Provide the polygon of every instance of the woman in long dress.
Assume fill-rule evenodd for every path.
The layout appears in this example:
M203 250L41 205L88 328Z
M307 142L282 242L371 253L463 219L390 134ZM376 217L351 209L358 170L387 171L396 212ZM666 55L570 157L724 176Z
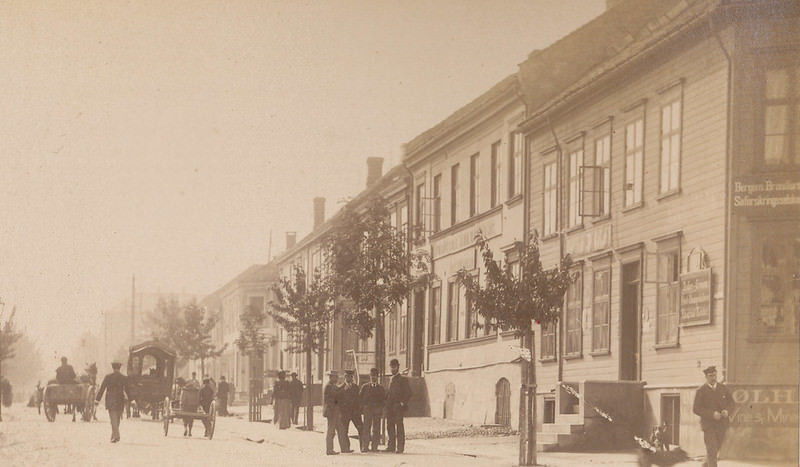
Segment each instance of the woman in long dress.
M275 423L278 425L279 429L286 429L290 427L291 419L290 385L288 381L286 381L286 372L281 370L278 374L278 381L275 382L273 389L273 403L275 411Z

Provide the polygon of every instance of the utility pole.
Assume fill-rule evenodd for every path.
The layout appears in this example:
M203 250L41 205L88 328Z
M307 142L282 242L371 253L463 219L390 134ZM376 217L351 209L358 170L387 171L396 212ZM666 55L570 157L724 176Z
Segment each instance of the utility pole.
M130 345L135 345L135 274L132 277L132 283L131 306L131 322L130 341Z

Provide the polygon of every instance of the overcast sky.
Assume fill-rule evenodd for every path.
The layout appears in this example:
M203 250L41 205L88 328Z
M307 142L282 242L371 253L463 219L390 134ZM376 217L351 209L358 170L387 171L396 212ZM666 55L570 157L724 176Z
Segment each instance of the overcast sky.
M602 12L604 0L476 0L162 1L4 1L0 2L0 211L0 298L5 304L4 320L16 305L18 323L37 340L48 362L71 347L83 330L100 330L102 312L129 297L131 275L136 274L138 290L209 294L253 263L266 263L271 230L273 256L283 250L285 231L297 231L300 239L312 229L312 197L325 196L328 217L338 208L337 201L364 188L367 156L385 157L385 171L399 161L400 147L513 72L532 50L545 47Z

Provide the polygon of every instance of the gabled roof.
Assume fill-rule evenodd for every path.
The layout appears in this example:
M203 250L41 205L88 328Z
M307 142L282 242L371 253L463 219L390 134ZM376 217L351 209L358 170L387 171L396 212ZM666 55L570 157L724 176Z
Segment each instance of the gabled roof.
M161 342L157 340L149 340L144 342L130 346L128 351L132 354L137 353L145 349L149 348L153 348L157 349L166 354L174 358L177 356L176 352Z
M550 111L604 75L637 57L647 50L702 20L719 4L721 0L625 0L542 51L533 51L527 60L520 65L519 71L521 88L529 111L528 121L535 120L541 115Z
M477 113L484 111L486 107L510 95L517 96L519 87L516 73L505 78L496 84L491 88L467 104L460 108L436 125L417 136L406 144L404 158L408 157L423 147L428 143L442 136Z

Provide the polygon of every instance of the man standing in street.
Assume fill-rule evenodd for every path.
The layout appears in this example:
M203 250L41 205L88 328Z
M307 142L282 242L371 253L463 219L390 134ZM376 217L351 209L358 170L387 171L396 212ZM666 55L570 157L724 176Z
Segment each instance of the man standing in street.
M729 390L721 383L717 382L717 373L714 365L703 370L707 382L697 389L693 406L693 412L701 418L701 427L703 431L707 454L706 460L702 465L710 467L717 467L718 453L722 445L729 422L729 410L733 410L733 401Z
M293 371L291 374L290 389L291 411L291 422L296 425L298 424L299 409L302 399L303 389L303 383L297 378L297 373Z
M393 358L390 362L390 369L392 376L390 380L386 396L386 414L388 437L387 447L384 452L390 452L403 453L405 440L404 426L404 422L403 418L406 411L411 394L409 383L407 378L399 374L399 361Z
M354 370L345 370L345 382L340 389L340 399L341 425L343 430L346 448L342 448L342 452L351 452L349 440L349 431L350 421L356 427L358 435L358 439L362 441L362 424L359 406L359 387L353 382ZM365 451L363 443L361 444L361 451Z
M226 380L225 376L221 376L218 384L217 391L217 397L219 402L219 406L217 410L219 416L228 416L227 406L227 402L229 389L229 386Z
M361 387L359 395L359 400L364 419L361 434L361 448L362 452L366 452L367 450L378 451L378 445L380 438L380 425L385 399L385 390L378 382L378 372L377 368L371 368L370 373L370 382L366 383Z
M328 374L329 380L324 389L323 396L323 415L327 420L326 443L326 455L335 455L339 453L333 450L333 438L338 435L339 444L342 452L348 452L346 448L346 441L343 435L343 430L341 426L339 400L339 388L337 385L338 373L332 369Z
M111 444L120 441L119 427L123 409L125 405L125 400L130 398L127 386L127 377L120 372L121 362L115 361L111 364L113 372L105 376L102 382L96 397L96 403L99 403L105 391L107 391L105 402L106 408L109 414L112 429L111 440Z
M205 413L209 414L211 409L211 405L215 395L213 386L210 377L203 377L203 385L199 392L199 403ZM208 438L210 431L210 420L206 417L202 419L205 431L204 436Z

